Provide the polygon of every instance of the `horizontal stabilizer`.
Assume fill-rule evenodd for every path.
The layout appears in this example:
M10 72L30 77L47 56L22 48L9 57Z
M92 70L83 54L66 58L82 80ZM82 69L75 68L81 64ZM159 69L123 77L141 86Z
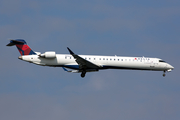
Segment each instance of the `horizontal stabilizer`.
M22 45L27 43L25 41L21 39L16 39L18 40L10 40L10 43L5 46L13 46L17 44Z

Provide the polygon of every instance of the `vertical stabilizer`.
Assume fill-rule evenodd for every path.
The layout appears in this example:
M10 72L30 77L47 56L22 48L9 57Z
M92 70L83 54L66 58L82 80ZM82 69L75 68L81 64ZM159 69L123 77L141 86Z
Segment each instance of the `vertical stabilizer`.
M27 44L25 40L21 39L18 39L14 40L10 40L10 43L6 45L8 46L12 46L16 45L16 46L19 51L21 55L31 55L36 54Z

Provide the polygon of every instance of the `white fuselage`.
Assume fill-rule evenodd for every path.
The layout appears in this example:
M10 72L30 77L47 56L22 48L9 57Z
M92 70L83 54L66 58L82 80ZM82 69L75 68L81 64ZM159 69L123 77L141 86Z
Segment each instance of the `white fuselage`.
M142 70L146 70L163 71L171 71L174 67L158 58L154 58L138 57L131 57L113 56L108 56L82 55L78 55L81 57L85 59L98 66L99 66L99 69L97 70L104 69L123 69ZM20 56L19 59L29 62L39 65L45 66L60 67L64 67L78 70L79 68L79 66L75 60L72 55L66 54L56 54L56 58L48 58L50 59L40 57L37 55L30 55Z

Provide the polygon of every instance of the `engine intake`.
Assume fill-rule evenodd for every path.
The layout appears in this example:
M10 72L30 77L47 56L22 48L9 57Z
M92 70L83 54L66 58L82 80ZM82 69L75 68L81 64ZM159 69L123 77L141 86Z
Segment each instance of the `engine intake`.
M55 58L56 58L56 53L53 51L48 51L50 52L45 52L45 53L38 55L41 57L50 59Z

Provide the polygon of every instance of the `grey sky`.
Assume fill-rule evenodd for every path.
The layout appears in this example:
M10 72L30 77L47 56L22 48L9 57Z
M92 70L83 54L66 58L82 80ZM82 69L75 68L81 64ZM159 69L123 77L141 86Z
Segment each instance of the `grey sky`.
M136 120L180 120L180 105L179 101L180 97L180 83L178 74L180 70L179 56L180 36L180 1L176 0L135 0L112 1L106 0L94 0L88 1L80 0L76 1L68 0L53 0L49 1L45 0L33 0L29 1L23 0L0 0L0 37L1 41L0 54L0 119L3 120L57 120L61 119L66 120L111 120L115 119ZM23 38L34 51L45 52L50 50L59 53L68 53L66 47L70 47L75 53L80 54L112 55L156 57L161 58L176 68L164 78L162 72L142 71L116 70L109 70L92 73L88 73L83 80L79 74L66 73L60 68L43 67L24 62L17 59L20 55L18 51L15 47L6 47L9 38Z

